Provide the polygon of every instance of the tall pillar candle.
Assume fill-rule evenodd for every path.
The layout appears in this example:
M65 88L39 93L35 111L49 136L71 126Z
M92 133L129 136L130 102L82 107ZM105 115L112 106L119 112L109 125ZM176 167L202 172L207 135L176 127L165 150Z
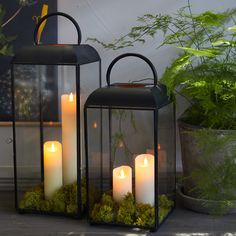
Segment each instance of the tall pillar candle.
M135 159L135 192L136 202L139 203L144 203L154 205L155 198L155 194L154 189L155 191L154 182L155 184L154 177L155 177L154 172L154 156L150 154L140 154L142 155L138 155Z
M77 179L77 141L76 112L76 95L75 95L71 93L70 94L66 94L62 95L61 99L62 133L62 139L63 161L63 184L65 185L70 184L76 181Z
M113 170L113 198L116 202L120 202L125 196L128 192L132 193L132 168L128 166L121 166L114 169Z
M56 141L49 141L44 143L44 189L45 199L50 199L57 190L63 185L62 180L62 150L61 143L60 143Z

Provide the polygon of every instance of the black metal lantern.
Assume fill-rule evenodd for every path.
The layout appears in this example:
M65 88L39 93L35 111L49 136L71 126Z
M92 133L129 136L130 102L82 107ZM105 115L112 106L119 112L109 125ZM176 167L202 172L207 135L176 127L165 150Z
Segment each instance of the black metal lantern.
M81 33L77 22L70 16L64 13L57 12L45 16L41 19L36 27L34 35L35 46L24 48L18 51L13 58L11 70L12 82L13 133L14 141L14 163L15 185L15 202L17 210L22 213L27 212L66 215L80 217L84 210L86 202L85 169L85 158L83 114L83 107L89 93L96 88L101 87L101 60L96 50L91 46L81 44ZM73 44L38 45L38 31L42 23L48 18L53 16L62 16L70 20L76 28L78 36L78 44Z
M107 87L100 88L94 91L88 98L85 104L85 128L86 162L87 170L86 174L87 182L88 214L89 222L93 224L100 224L117 225L148 229L154 232L173 209L175 205L175 112L173 103L167 95L166 87L158 82L156 71L152 63L145 57L139 54L127 53L115 58L110 65L107 72ZM145 61L150 67L153 73L155 84L123 83L110 84L110 74L113 67L116 62L121 59L130 56L138 57Z

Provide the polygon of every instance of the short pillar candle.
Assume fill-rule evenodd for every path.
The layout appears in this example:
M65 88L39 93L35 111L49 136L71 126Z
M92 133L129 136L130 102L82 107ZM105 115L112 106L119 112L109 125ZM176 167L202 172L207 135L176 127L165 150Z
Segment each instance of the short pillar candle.
M125 196L128 192L132 193L132 168L129 166L121 166L114 169L113 170L113 198L116 202L120 202Z
M57 190L63 185L62 182L62 150L61 143L60 143L56 141L49 141L44 143L44 189L45 199L50 199Z

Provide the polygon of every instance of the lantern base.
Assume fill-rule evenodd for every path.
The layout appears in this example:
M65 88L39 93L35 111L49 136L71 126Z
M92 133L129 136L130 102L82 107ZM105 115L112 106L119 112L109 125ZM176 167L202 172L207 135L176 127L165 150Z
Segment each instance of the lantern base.
M139 203L135 203L134 197L132 193L127 193L127 194L122 201L118 203L113 200L112 196L108 193L104 193L100 201L94 204L90 214L91 222L93 224L102 224L118 226L127 226L133 228L151 229L155 229L155 221L156 223L155 214L155 208L149 204ZM167 196L163 194L158 196L159 207L158 211L159 215L158 216L159 220L158 224L161 224L162 222L168 215L174 207L174 202L167 197Z
M82 209L80 212L77 202L77 185L76 183L64 186L63 186L54 193L51 199L47 200L44 197L44 189L43 184L34 187L28 191L25 192L22 199L19 204L18 211L20 213L35 213L53 215L60 215L77 217L83 214L83 209L86 203L85 200L86 188L82 181L81 191L82 195Z

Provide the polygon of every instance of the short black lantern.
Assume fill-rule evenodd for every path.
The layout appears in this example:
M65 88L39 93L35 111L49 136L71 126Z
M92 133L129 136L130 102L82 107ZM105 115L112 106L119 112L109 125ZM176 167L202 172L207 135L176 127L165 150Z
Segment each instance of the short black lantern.
M27 47L18 51L13 58L11 67L12 85L13 128L14 146L15 202L17 210L21 212L67 215L78 217L82 216L86 202L85 169L85 160L83 107L89 93L101 85L101 60L96 50L91 46L81 44L81 34L79 26L72 17L64 13L56 12L44 16L37 24L34 35L35 46ZM48 18L53 16L63 16L73 23L77 31L78 39L78 44L53 44L47 45L38 43L38 31L42 23Z
M157 73L152 63L145 57L139 54L128 53L119 56L113 60L108 69L106 77L107 81L107 86L96 90L89 96L85 104L85 126L86 168L88 211L89 222L93 224L99 224L128 226L134 228L142 228L155 231L171 212L175 205L175 111L173 103L167 95L166 87L157 81ZM150 66L154 77L153 84L127 83L118 83L110 84L110 74L113 67L120 59L131 56L137 57L143 60Z

